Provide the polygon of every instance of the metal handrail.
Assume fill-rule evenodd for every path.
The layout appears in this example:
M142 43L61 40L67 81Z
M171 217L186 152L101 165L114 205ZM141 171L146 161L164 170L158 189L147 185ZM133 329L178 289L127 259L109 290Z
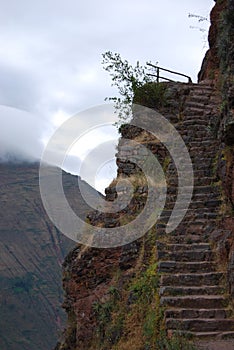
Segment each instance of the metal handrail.
M173 80L160 76L160 70L161 70L174 74L182 76L188 78L188 83L192 83L192 80L190 76L174 71L167 69L154 65L151 63L146 63L147 65L152 67L156 69L156 74L153 74L147 73L147 75L154 76L156 77L156 80L158 83L160 78L168 81L172 82Z

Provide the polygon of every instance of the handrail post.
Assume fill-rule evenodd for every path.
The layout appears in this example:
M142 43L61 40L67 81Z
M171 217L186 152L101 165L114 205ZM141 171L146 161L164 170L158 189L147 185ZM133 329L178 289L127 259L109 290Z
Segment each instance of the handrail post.
M155 70L156 68L156 75L152 74L147 74L149 75L156 76L156 80L158 84L159 83L160 75L160 70L161 70L177 75L185 77L188 79L188 83L192 83L192 79L187 75L177 72L167 69L160 67L149 62L145 63L149 66L154 68ZM165 78L161 77L161 79L165 79L169 81L173 81L172 80Z

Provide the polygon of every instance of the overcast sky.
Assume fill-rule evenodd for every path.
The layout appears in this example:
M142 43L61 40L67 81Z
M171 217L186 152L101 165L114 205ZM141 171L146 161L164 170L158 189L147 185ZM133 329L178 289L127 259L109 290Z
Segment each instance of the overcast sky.
M152 0L122 0L116 1L108 0L88 0L84 1L74 0L42 0L38 1L22 0L0 0L1 7L0 18L0 102L1 106L0 111L1 126L0 135L0 158L6 152L15 149L19 152L27 150L32 155L38 156L41 140L46 140L54 128L70 115L104 102L106 96L116 95L116 91L110 87L111 83L109 76L103 69L101 63L102 59L101 55L106 51L118 52L133 64L138 60L143 64L147 61L157 62L161 66L190 75L195 80L207 47L205 40L207 33L200 30L208 28L209 22L198 23L196 19L188 18L189 12L210 18L209 13L214 4L214 0L166 0L162 1ZM199 28L191 29L191 25Z

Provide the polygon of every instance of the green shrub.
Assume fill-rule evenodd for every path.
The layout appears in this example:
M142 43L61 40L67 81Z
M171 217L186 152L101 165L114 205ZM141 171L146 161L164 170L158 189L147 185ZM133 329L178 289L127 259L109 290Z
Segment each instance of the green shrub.
M167 102L166 94L167 88L167 84L165 83L148 82L135 90L135 94L133 102L136 104L139 104L145 106L149 108L156 108L160 109L162 107L166 106Z

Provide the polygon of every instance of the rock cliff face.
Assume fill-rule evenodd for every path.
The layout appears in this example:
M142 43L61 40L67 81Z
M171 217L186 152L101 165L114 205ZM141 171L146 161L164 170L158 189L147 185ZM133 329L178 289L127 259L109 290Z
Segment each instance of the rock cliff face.
M232 235L218 235L216 241L220 239L220 244L222 252L229 261L229 268L231 289L233 294L233 283L234 279L233 272L234 263L233 248L233 232L234 223L233 214L234 192L233 188L234 180L234 93L234 0L221 0L217 2L211 13L211 25L209 33L209 41L210 47L203 62L201 70L199 74L199 79L201 80L207 77L213 77L217 89L221 92L222 98L219 115L215 118L213 127L218 139L222 142L222 149L218 157L217 167L218 175L222 183L223 191L226 197L226 208L229 208L229 215L223 219L222 228L232 231Z
M211 12L211 26L209 32L209 42L210 48L207 52L203 61L202 67L198 77L199 81L206 79L213 79L217 87L222 93L222 103L220 107L220 118L217 118L215 127L220 138L228 145L233 145L234 141L233 139L234 111L233 101L234 99L233 76L234 68L234 0L222 0L216 1L216 5Z
M0 349L5 350L17 350L50 349L54 346L65 321L65 314L60 307L63 298L61 265L66 255L74 246L74 242L65 237L55 228L46 214L41 201L39 188L38 169L38 164L2 163L0 167L0 200L1 204L0 221L0 311ZM78 210L81 217L85 218L90 209L76 190L76 177L69 174L64 173L64 185L67 196ZM87 185L87 190L92 196L96 195L96 191Z
M160 83L161 99L155 94L154 85L145 86L136 93L135 102L160 111L178 130L187 146L193 162L195 185L192 201L185 218L177 229L169 235L165 233L165 228L175 202L178 182L174 165L166 148L146 132L138 128L126 125L121 128L122 139L120 139L117 157L118 178L124 177L133 181L134 189L133 198L127 210L113 214L90 213L88 217L93 226L115 227L130 221L144 206L148 193L145 179L139 168L130 162L122 161L121 148L126 139L133 139L143 144L158 158L167 177L168 191L166 206L157 224L142 238L120 248L110 249L76 248L66 257L63 268L63 282L65 293L64 307L68 314L68 321L63 340L56 346L58 350L97 349L134 350L166 348L165 339L160 338L166 328L170 337L177 330L191 333L199 337L234 337L234 323L227 306L231 299L222 297L222 293L234 295L234 224L233 215L234 191L233 96L233 0L219 0L211 13L211 26L209 34L210 49L205 57L199 77L199 84ZM106 201L112 201L117 197L116 180L106 189ZM167 311L164 315L161 306L167 307ZM158 272L166 275L160 278ZM177 279L172 279L176 271Z

